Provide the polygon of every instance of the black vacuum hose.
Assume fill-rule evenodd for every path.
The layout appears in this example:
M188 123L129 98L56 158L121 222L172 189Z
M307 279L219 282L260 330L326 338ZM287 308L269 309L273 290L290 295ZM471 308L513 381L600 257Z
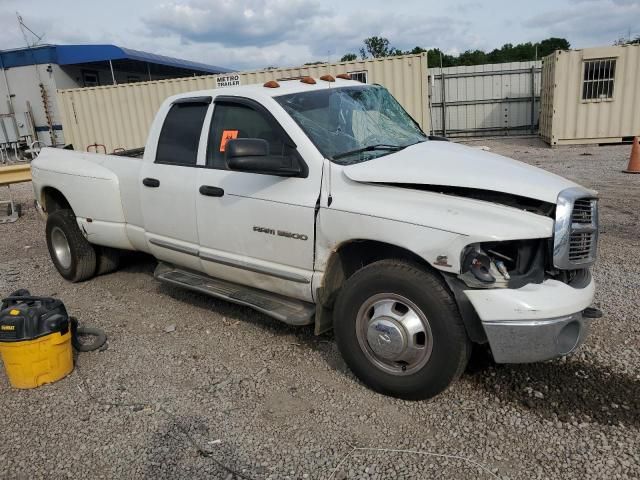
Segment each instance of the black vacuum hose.
M80 352L87 352L96 350L102 347L106 343L107 337L104 331L100 329L92 327L79 327L77 318L70 316L72 332L72 344L75 349ZM81 343L78 339L78 335L86 335L95 337L94 341L90 343Z

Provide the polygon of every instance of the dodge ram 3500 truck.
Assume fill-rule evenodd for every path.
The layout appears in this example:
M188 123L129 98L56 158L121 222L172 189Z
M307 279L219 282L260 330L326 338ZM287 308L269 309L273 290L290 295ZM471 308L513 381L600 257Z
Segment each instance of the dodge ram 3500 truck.
M496 363L539 362L572 352L583 342L597 311L591 308L595 287L589 268L595 261L598 237L597 194L558 176L508 158L426 135L385 88L327 76L179 94L166 99L153 121L142 159L47 148L31 163L36 202L46 216L46 239L53 263L64 278L76 282L117 268L118 250L136 250L150 253L159 261L155 274L157 280L245 305L292 325L315 325L316 334L332 329L338 346L348 366L367 385L377 391L409 399L428 398L442 391L463 372L473 344L488 344Z

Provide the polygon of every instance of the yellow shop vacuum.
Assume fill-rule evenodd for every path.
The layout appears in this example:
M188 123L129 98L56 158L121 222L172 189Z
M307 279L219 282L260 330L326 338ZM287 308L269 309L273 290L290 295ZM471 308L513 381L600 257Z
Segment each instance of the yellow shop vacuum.
M62 301L54 298L30 296L27 290L21 290L2 300L0 307L0 353L8 379L13 387L23 389L35 388L46 383L52 383L68 375L73 369L72 331L74 326Z

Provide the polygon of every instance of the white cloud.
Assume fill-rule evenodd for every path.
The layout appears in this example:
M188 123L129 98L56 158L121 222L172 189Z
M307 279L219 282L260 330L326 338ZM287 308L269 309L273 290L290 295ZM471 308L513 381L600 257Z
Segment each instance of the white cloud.
M463 19L429 14L427 10L410 13L390 12L367 8L350 11L340 8L326 9L319 1L285 0L211 0L186 0L181 3L162 4L142 20L152 37L172 36L186 51L203 50L208 57L217 57L215 61L240 68L245 66L296 65L309 61L326 60L329 55L334 61L347 52L358 52L364 38L375 35L388 37L396 48L409 49L415 46L431 47L446 44L445 50L484 47L484 41L478 36L471 34L469 22Z
M568 38L573 45L590 46L610 45L621 36L625 35L630 28L632 33L639 31L637 19L640 19L640 1L636 0L572 0L576 4L569 8L562 8L545 12L534 16L523 22L524 27L534 30L540 31L543 36L558 36Z
M28 25L39 33L46 33L45 40L50 43L110 43L170 56L240 69L251 69L269 66L295 66L306 62L336 60L349 51L357 54L364 38L375 35L388 37L392 46L407 50L417 46L428 48L438 47L450 54L476 48L490 50L503 44L540 40L553 35L567 38L575 48L610 44L630 28L633 35L638 33L637 20L640 16L640 0L538 0L534 2L456 0L441 2L434 0L408 0L392 3L387 0L213 0L159 0L135 0L110 0L106 2L78 2L74 0L58 0L54 3L31 0L0 0L0 49L25 46L15 16L15 10L21 11Z
M287 43L281 43L273 44L268 47L252 46L225 46L221 44L209 43L199 43L193 42L181 43L173 36L152 39L148 38L141 38L134 48L151 52L160 52L165 55L241 70L248 70L271 66L296 66L308 61L314 56L306 45L294 45Z
M318 2L299 0L215 0L211 1L195 0L190 2L162 4L142 20L154 34L175 34L185 41L207 42L216 43L227 46L268 46L296 36L297 32L304 31L316 16L329 15Z

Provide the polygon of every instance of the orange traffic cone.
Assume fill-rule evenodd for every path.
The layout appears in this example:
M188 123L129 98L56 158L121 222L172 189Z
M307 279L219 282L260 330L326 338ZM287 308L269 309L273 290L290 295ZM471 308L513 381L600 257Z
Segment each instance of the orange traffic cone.
M640 143L638 137L634 137L632 147L629 163L627 169L622 172L626 173L633 173L640 174Z

